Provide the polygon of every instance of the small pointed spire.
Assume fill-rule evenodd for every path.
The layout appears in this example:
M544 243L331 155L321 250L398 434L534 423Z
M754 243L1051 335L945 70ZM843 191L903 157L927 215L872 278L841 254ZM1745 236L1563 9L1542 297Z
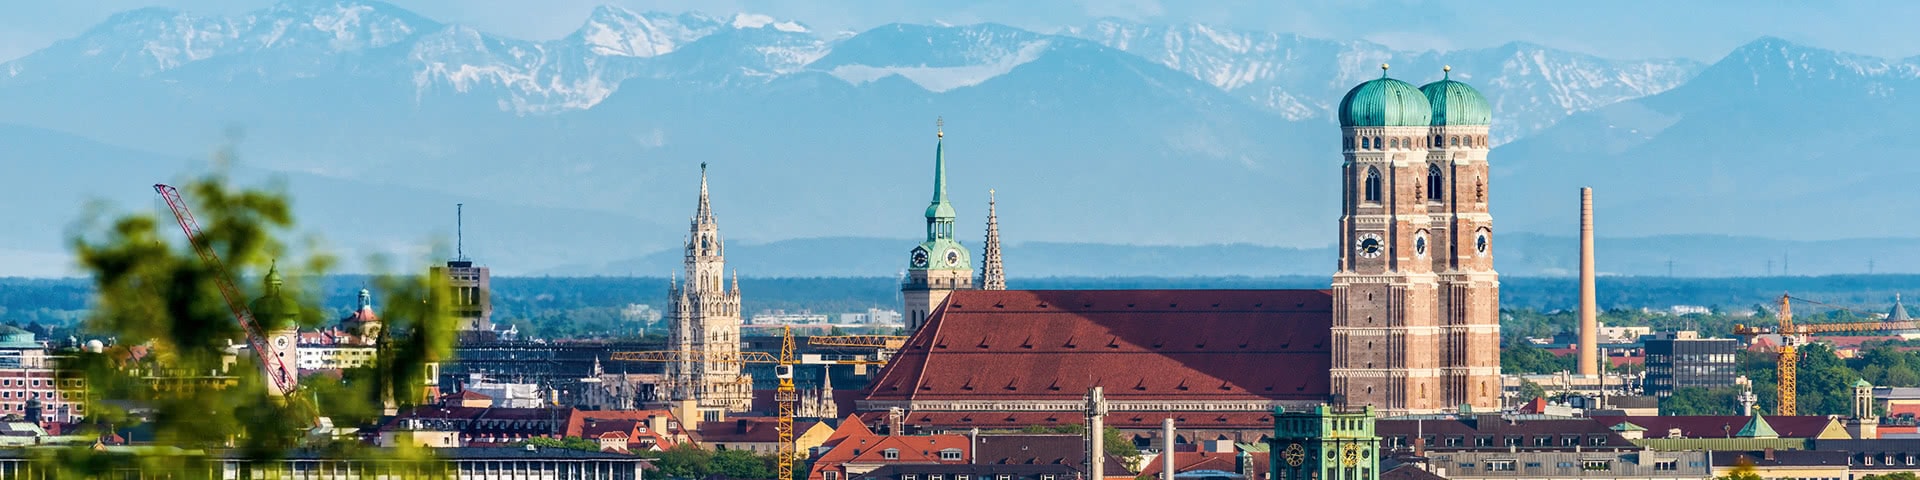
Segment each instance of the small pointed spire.
M358 306L361 311L370 311L372 308L370 290L364 288L359 291L358 300Z
M283 284L283 280L277 269L277 258L270 263L270 269L264 279L269 293L277 293Z
M712 214L709 199L707 176L707 162L702 162L700 166L701 171L699 201L695 219L697 221L712 221Z
M737 294L740 290L739 289L739 279L738 270L736 269L733 273L732 286L731 284L732 292Z
M983 260L980 287L985 290L1006 290L1006 284L1002 265L999 233L997 223L997 204L996 191L990 189L989 212L987 218L987 231L982 253Z

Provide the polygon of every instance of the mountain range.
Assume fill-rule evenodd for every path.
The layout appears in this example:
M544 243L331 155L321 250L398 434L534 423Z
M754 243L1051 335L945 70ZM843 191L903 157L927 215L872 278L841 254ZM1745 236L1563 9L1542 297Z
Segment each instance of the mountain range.
M797 239L897 238L918 232L931 181L934 118L944 118L950 186L963 223L981 224L988 189L998 191L1003 234L1012 245L1154 245L1204 256L1251 246L1312 251L1328 248L1337 216L1338 141L1331 113L1349 86L1384 73L1419 84L1448 75L1481 88L1495 109L1494 210L1503 232L1570 232L1576 186L1595 185L1602 231L1613 236L1707 235L1743 242L1915 237L1900 214L1919 206L1900 189L1910 140L1920 59L1874 59L1762 37L1710 65L1679 59L1607 59L1524 43L1455 51L1399 51L1373 43L1182 24L1148 24L1109 19L1049 33L998 25L884 25L861 32L817 33L800 21L750 14L657 13L601 6L573 33L551 41L507 38L366 0L290 0L238 15L207 15L161 8L127 11L69 39L0 66L0 166L18 172L0 221L22 227L0 233L0 269L52 275L64 270L62 238L86 199L106 199L125 208L151 208L148 185L203 168L207 153L231 141L249 179L285 179L306 228L322 234L349 256L378 252L422 253L428 239L451 237L451 203L467 203L468 252L509 273L599 272L673 248L693 207L699 164L709 162L714 206L729 239L767 245ZM1161 273L1189 275L1176 254Z

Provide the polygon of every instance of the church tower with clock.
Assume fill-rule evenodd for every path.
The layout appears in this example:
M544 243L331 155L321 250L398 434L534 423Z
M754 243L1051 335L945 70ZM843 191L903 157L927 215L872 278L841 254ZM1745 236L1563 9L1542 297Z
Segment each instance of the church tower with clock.
M946 172L943 149L944 132L937 129L934 187L932 199L925 212L926 224L925 240L910 251L907 277L901 286L905 306L904 318L908 332L916 331L954 290L972 289L974 274L968 250L954 238L955 211L946 197Z
M1382 76L1354 87L1341 102L1338 114L1342 133L1343 189L1339 264L1332 283L1334 303L1331 387L1335 405L1375 407L1385 415L1438 412L1463 406L1488 409L1499 408L1497 273L1492 270L1490 217L1487 208L1486 138L1491 108L1477 91L1448 77L1420 88L1386 76L1384 64Z

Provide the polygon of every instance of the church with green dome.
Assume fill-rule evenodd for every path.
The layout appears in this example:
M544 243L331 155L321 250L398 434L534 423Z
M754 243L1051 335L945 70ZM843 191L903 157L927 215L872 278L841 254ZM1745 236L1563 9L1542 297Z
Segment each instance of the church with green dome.
M1337 114L1342 140L1342 212L1338 237L1339 263L1334 275L1333 356L1329 387L1335 403L1348 407L1371 406L1388 415L1434 413L1458 408L1499 409L1501 388L1498 358L1498 276L1493 267L1487 158L1491 108L1486 98L1469 84L1453 79L1450 67L1439 72L1439 79L1418 87L1388 75L1388 65L1382 65L1381 76L1353 87L1340 102Z

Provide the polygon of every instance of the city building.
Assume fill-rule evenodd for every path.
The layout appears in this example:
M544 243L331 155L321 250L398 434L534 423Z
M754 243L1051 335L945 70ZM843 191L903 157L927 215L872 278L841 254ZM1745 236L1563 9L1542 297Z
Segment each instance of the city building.
M1736 353L1739 347L1736 340L1728 338L1700 338L1695 331L1663 333L1644 338L1646 373L1644 388L1647 394L1663 398L1671 396L1675 389L1692 387L1707 388L1729 387L1734 386Z
M961 465L969 463L968 450L969 442L967 436L954 434L913 436L903 435L880 435L867 428L862 422L850 420L841 423L821 446L822 451L814 457L807 480L848 480L890 465L930 466L935 465Z
M1339 105L1344 160L1338 267L1333 277L1331 401L1342 406L1375 406L1385 415L1437 412L1462 406L1489 410L1500 409L1498 274L1493 270L1487 158L1491 107L1475 89L1447 77L1419 88L1386 76L1384 64L1381 78L1353 87Z
M919 330L953 291L974 289L974 276L969 250L955 238L954 225L956 213L946 197L946 165L943 152L944 133L941 129L936 135L934 190L931 202L925 211L926 225L925 240L909 252L907 276L902 286L906 327L909 332Z
M77 378L61 378L55 368L56 357L51 357L33 332L12 326L0 325L0 415L22 415L35 425L66 424L85 418L84 382Z
M435 266L430 269L429 278L436 282L435 289L450 293L449 311L456 321L456 330L461 333L463 340L491 340L496 330L492 320L493 308L491 301L491 283L489 267L477 265L462 253L442 266Z
M1273 435L1270 451L1270 468L1273 480L1315 480L1322 479L1377 480L1381 472L1381 438L1375 435L1376 412L1371 408L1343 411L1321 405L1308 410L1292 411L1277 407L1274 412Z
M1515 450L1508 452L1448 452L1430 454L1422 464L1430 473L1452 480L1509 479L1632 479L1657 480L1706 479L1715 477L1715 468L1710 463L1710 454L1704 451L1670 452L1642 451L1637 450L1586 452L1562 451L1527 451Z
M671 322L667 349L678 353L678 358L667 364L666 375L670 400L678 418L709 422L723 421L727 413L748 411L751 407L752 377L743 373L741 361L741 296L736 272L730 289L726 284L724 246L709 200L706 166L703 162L697 209L690 222L690 233L685 245L684 263L686 276L684 284L674 281L669 290Z
M1850 453L1843 451L1793 450L1761 450L1757 451L1709 451L1712 467L1711 478L1726 478L1736 473L1745 472L1763 479L1799 480L1804 479L1831 480L1845 480L1854 479L1849 464Z
M393 452L368 452L375 458L361 459L340 459L337 452L300 450L274 460L259 460L232 449L210 453L200 450L140 450L141 455L171 454L194 457L206 457L207 472L181 472L184 478L434 478L456 480L486 480L510 478L597 480L642 480L650 460L630 455L552 448L469 448L440 449L434 462L418 463L391 460ZM71 478L72 472L47 469L35 453L25 449L0 449L0 478L30 480ZM150 473L129 468L125 471L107 471L96 475L103 478L147 478ZM129 447L99 447L106 452L126 452ZM182 465L194 465L202 462L174 460Z
M1540 451L1578 451L1635 449L1640 448L1608 427L1612 424L1587 418L1552 417L1533 415L1459 414L1455 415L1423 415L1379 420L1374 428L1388 449L1410 449L1427 452L1505 451L1517 449Z

